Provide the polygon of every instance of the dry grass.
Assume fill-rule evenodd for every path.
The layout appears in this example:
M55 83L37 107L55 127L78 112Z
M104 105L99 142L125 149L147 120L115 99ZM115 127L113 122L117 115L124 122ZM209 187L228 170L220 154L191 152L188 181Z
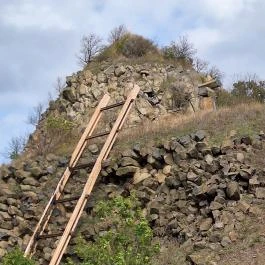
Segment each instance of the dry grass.
M245 221L243 222L240 230L239 231L239 237L238 241L224 249L219 253L221 258L217 264L220 265L264 265L265 255L265 210L264 206L260 206L259 209L260 213L256 216L247 216Z
M137 143L148 145L159 144L172 137L176 137L195 132L198 130L205 130L208 134L208 141L213 144L220 144L224 139L228 137L231 130L236 130L238 136L248 135L252 136L261 130L265 130L265 121L264 117L265 109L265 105L254 103L249 105L242 104L229 108L222 108L217 111L211 112L203 112L187 115L173 114L161 117L158 121L150 121L136 127L125 130L120 135L118 143L115 147L116 150Z
M90 70L93 74L97 74L102 71L106 69L111 65L124 64L133 65L131 66L141 65L152 64L150 65L158 64L158 65L166 67L166 66L171 65L177 68L179 67L183 67L183 69L191 69L192 65L188 62L184 60L180 59L167 59L163 57L161 53L151 54L149 53L143 56L139 57L137 57L127 58L123 56L116 56L110 60L104 60L103 62L99 61L96 60L85 66L85 69ZM202 80L206 76L202 75Z
M180 247L178 243L173 240L166 240L160 239L160 253L153 258L152 263L154 265L185 265L187 264L186 260L186 256L187 252L184 248Z
M203 111L198 113L186 115L174 113L166 115L155 121L147 121L133 128L124 129L120 134L112 152L114 154L128 148L136 143L145 146L152 146L169 140L173 137L178 137L195 132L198 130L205 130L208 135L208 142L211 144L221 144L223 140L229 136L231 130L237 130L237 136L248 135L252 136L261 130L265 130L265 106L257 103L253 103L251 104L241 104L231 108L222 108L215 112ZM80 129L74 136L67 140L67 143L62 144L55 153L59 155L70 155L81 134ZM100 124L100 131L104 131L104 124ZM98 143L99 139L97 139L92 142Z

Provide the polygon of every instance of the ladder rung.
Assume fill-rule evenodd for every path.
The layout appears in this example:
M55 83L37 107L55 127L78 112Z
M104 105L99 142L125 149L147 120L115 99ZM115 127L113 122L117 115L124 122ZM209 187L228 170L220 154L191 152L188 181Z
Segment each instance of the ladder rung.
M37 236L38 241L40 239L44 239L58 237L63 235L63 232L61 232L59 233L50 234L42 235Z
M91 162L78 165L69 169L72 171L75 171L81 169L87 168L90 167L90 168L95 165L96 161ZM107 165L107 161L102 161L102 165L103 167Z
M122 102L118 102L105 107L101 108L102 111L117 107L123 105L124 105L125 101L120 101Z
M107 135L112 131L108 131L101 133L93 135L95 136L91 136L87 138L85 139L88 140L103 136ZM116 132L119 132L121 130L117 129Z
M107 135L111 132L110 131L106 131L106 132L96 134L92 136L90 136L87 138L85 139L88 140L93 139L99 137Z
M91 162L78 165L70 169L76 171L77 170L86 168L90 167L94 165L96 161Z
M73 201L77 200L81 197L79 196L74 196L72 197L61 199L56 200L54 203L61 203Z

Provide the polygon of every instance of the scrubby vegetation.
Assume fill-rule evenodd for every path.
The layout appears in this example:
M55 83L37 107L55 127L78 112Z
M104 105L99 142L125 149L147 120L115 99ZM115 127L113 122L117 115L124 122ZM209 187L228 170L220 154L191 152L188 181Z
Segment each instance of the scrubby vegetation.
M13 137L9 142L8 146L6 150L5 155L8 159L17 159L23 151L25 147L27 141L27 137L21 136L17 136L19 137Z
M263 80L259 80L257 77L253 76L251 77L244 78L241 80L239 80L233 83L233 86L231 90L220 89L217 93L217 105L218 107L227 106L233 106L239 104L244 104L242 103L248 104L252 102L256 102L263 103L265 102L265 81Z
M162 48L163 55L165 58L172 59L182 59L193 60L193 58L196 53L197 52L192 43L190 43L187 37L188 36L183 36L179 37L178 41L172 41L170 45Z
M94 242L88 242L82 238L77 239L76 253L81 261L79 264L86 265L111 265L115 264L120 265L134 265L151 264L151 259L159 249L158 245L152 244L153 234L148 222L143 215L139 206L139 203L132 194L130 197L126 198L119 196L111 200L99 202L94 211L94 219L99 224L108 224L109 229L97 237ZM69 260L68 265L78 264L76 262Z
M153 54L158 55L159 53L158 49L154 43L150 40L139 35L129 33L125 33L124 35L120 37L110 45L105 47L96 59L100 61L122 57L129 58L134 58L147 56L149 54Z
M11 251L7 254L4 257L1 263L1 265L36 265L35 261L32 260L23 256L23 252L20 249L16 248L15 249Z
M38 143L39 145L37 148L39 154L46 154L53 151L55 149L59 147L57 146L63 145L71 135L72 132L74 127L74 123L61 116L48 116L45 121L44 128L42 135L40 135L40 139Z
M265 104L255 103L249 104L241 104L233 105L233 108L227 107L221 108L215 112L207 112L209 111L188 115L168 115L156 121L150 122L146 122L144 126L139 126L136 128L129 131L125 131L120 135L119 143L115 146L115 150L122 150L127 148L137 142L146 146L151 146L167 139L170 140L171 137L179 137L193 132L197 130L204 130L208 133L210 142L214 144L220 145L224 139L228 137L231 130L235 130L238 137L239 136L248 135L253 136L258 132L262 130L265 131L265 122L264 118L265 108Z
M167 45L160 47L152 40L137 34L132 33L127 29L125 25L120 25L111 30L108 37L108 42L104 44L103 38L94 33L89 33L82 38L81 43L81 48L79 53L77 56L79 64L89 67L96 70L100 63L104 61L111 61L129 59L131 63L136 60L143 59L142 63L149 62L154 62L174 64L174 63L181 64L186 67L193 67L204 76L210 75L214 78L221 82L224 74L215 66L210 66L208 62L202 60L196 57L197 50L195 48L193 43L189 41L188 36L180 36L174 41Z

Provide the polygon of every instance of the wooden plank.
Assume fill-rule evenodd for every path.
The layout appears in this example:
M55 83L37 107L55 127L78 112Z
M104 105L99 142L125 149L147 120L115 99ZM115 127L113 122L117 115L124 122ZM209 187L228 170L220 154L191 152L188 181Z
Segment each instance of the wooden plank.
M51 260L49 265L59 265L61 259L64 253L71 238L71 235L74 231L80 218L87 201L87 196L89 196L95 184L97 178L101 170L102 164L102 159L106 158L117 136L117 130L120 129L124 122L133 101L137 96L139 92L140 88L135 85L134 89L130 92L125 103L122 108L104 145L90 174L89 175L83 191L81 196L77 203L77 204L70 218L66 227L63 235L60 240Z
M38 236L37 238L38 240L51 238L58 237L59 237L63 235L63 232L60 233L48 234Z
M60 199L54 202L54 204L62 203L67 202L75 201L79 199L81 197L79 196L74 196L72 197L71 197Z
M102 114L102 113L101 109L107 105L110 99L110 96L107 94L105 94L100 102L97 107L86 129L80 139L74 151L70 160L69 166L72 167L75 161L79 159L81 154L85 147L86 139L87 137L91 136Z
M88 137L87 140L88 140L100 137L108 135L110 132L111 131L107 131L105 132L99 133Z
M99 103L87 126L76 147L72 154L70 162L58 184L45 209L33 233L25 251L24 255L29 256L33 255L36 247L36 237L42 235L44 230L48 223L54 207L53 202L59 199L66 184L68 180L71 175L71 171L68 167L74 167L78 161L85 147L87 142L86 138L92 134L100 117L101 117L102 113L101 109L107 105L110 99L109 95L105 94Z
M200 88L203 87L207 87L207 86L213 89L218 87L221 85L219 84L218 83L214 78L213 80L211 80L199 85L198 87Z
M126 101L120 101L122 102L118 102L107 106L102 108L101 110L104 110L102 111L107 110L123 105L124 105Z

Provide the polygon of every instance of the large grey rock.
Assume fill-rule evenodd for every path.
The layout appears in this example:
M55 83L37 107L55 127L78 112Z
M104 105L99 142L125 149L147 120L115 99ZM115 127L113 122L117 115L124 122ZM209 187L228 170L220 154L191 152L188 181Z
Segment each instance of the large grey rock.
M81 84L79 88L79 93L81 96L86 95L88 91L88 87L86 85L82 84Z
M151 177L151 174L147 172L145 172L137 171L134 175L133 180L133 184L137 184L141 182L150 177Z
M198 90L198 95L203 97L207 97L208 95L208 88L206 87L200 87Z
M198 251L191 254L187 256L188 261L193 262L190 264L197 265L211 265L217 264L213 261L216 260L216 256L215 252L209 249L204 249L199 251Z
M185 147L187 147L192 141L191 137L188 135L186 135L179 138L179 143Z
M134 159L130 157L123 157L121 160L120 165L124 167L125 166L134 166L138 167L140 166L138 162Z
M125 73L126 72L126 68L125 67L121 65L121 66L116 67L114 72L115 74L115 76L119 77Z
M69 87L67 87L67 88L63 90L62 94L63 98L71 102L71 103L75 103L76 99L76 96L73 88Z
M20 170L16 170L14 173L14 176L19 180L23 180L30 177L31 173L29 172L23 171L25 170L18 169Z
M38 179L39 178L43 175L44 175L44 173L40 167L36 166L31 168L30 167L29 171L32 175L33 177Z
M116 172L116 175L119 176L130 176L134 174L138 169L138 167L132 166L128 166L124 167L119 167Z
M99 151L99 149L97 145L96 144L92 144L88 146L88 150L93 154L97 154Z
M265 188L261 187L257 188L256 189L256 193L255 193L257 198L261 199L265 199Z
M97 79L98 83L106 83L108 79L107 80L107 76L103 73L102 72L97 75Z
M208 231L211 227L213 222L212 218L205 218L207 219L203 219L201 222L199 227L200 231Z
M194 135L194 140L198 142L200 142L204 140L206 136L206 132L202 130L197 131Z
M26 178L21 182L26 185L36 186L40 186L39 182L35 179L31 177L27 177L29 178Z
M233 181L227 184L226 193L228 198L234 200L240 200L240 193L239 184L237 182Z

